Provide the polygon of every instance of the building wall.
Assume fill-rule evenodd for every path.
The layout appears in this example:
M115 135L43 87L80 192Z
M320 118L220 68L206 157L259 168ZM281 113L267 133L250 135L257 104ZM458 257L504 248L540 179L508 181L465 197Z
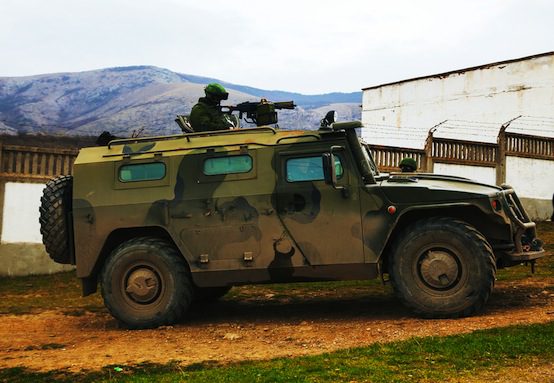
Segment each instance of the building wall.
M423 148L426 134L431 128L444 121L461 120L467 124L473 122L473 126L469 127L462 124L460 140L490 142L484 136L490 133L485 131L494 123L499 129L502 124L521 115L535 118L536 124L531 123L521 124L517 133L551 137L554 118L554 52L436 75L368 88L363 90L362 121L365 126L362 135L368 142L372 142L372 136L383 137L383 128L397 139L377 143L383 145ZM552 213L552 195L554 191L554 157L551 161L509 157L506 161L506 182L514 187L533 219L547 219ZM484 169L474 166L434 163L434 172L463 176L489 183L497 183L493 168ZM550 126L543 125L548 119Z
M1 235L2 242L11 243L23 242L32 243L42 243L40 231L39 214L40 199L42 195L44 184L24 183L9 182L5 184L4 201L4 210Z
M5 182L0 181L0 209L2 213L0 220L0 276L17 276L35 274L47 274L72 269L72 267L55 263L49 257L42 243L42 238L40 233L39 214L40 197L45 184L33 183Z
M514 187L519 193L531 198L547 199L551 199L554 191L554 161L549 161L537 159L514 157L506 157L507 164L506 169L506 183Z
M453 164L435 163L434 166L434 173L464 177L488 184L496 184L496 169L491 167L477 166L473 166Z
M44 184L49 180L59 175L72 173L72 166L80 147L94 145L94 137L71 137L34 135L0 136L0 276L15 276L35 274L43 274L74 269L70 266L57 264L51 260L46 252L41 240L38 210Z
M506 160L506 183L512 186L522 198L522 202L529 215L535 219L540 220L545 220L552 216L553 209L552 204L552 199L554 191L554 161L550 161L527 158L512 157L508 156Z
M362 122L367 125L376 124L399 127L415 127L427 131L433 126L445 120L457 119L484 122L505 122L519 115L554 117L554 53L518 61L501 63L469 70L465 70L365 89L363 93Z

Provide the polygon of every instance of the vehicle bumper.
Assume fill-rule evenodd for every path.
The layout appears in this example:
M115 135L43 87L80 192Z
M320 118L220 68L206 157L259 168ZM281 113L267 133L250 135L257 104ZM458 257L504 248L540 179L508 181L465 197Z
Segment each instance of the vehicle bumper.
M519 253L510 253L506 254L507 257L510 261L519 263L522 262L531 261L546 256L545 251L542 249L538 251L531 251Z
M542 247L542 242L536 237L536 224L531 221L514 190L509 185L502 185L503 190L497 194L501 202L503 208L510 220L514 229L514 235L513 239L515 247L514 251L506 254L508 259L513 262L519 262L532 261L547 255Z

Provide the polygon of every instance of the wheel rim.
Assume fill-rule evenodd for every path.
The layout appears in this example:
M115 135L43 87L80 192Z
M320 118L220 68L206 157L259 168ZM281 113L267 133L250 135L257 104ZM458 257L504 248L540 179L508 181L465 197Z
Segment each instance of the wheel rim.
M129 269L125 275L123 287L123 291L128 299L140 305L146 305L150 304L158 299L161 293L163 287L162 280L158 271L146 265L141 265Z
M462 269L459 258L455 252L445 248L434 248L426 251L421 254L418 260L417 267L418 274L422 282L428 287L434 290L442 291L451 289L455 287L461 279Z

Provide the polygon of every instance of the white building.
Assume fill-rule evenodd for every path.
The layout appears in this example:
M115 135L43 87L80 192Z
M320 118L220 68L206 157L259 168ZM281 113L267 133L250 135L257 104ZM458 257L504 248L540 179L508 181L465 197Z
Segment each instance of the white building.
M42 141L43 147L21 145L22 139L16 137L12 140L5 137L0 137L0 276L14 276L51 273L66 270L71 270L72 267L55 263L49 258L42 243L39 220L39 208L44 187L47 180L61 174L70 174L72 164L77 153L77 148L65 148L47 147L49 140L66 142L59 138L40 137L36 139L34 145ZM66 143L71 146L71 140Z
M503 124L519 116L505 131L541 137L554 137L554 51L542 54L443 73L363 88L362 121L365 127L361 135L369 142L384 145L423 149L429 129L437 125L435 137L453 138L470 141L495 142L498 132ZM511 156L506 158L505 182L514 187L535 218L548 218L552 212L552 198L554 191L554 157L537 159ZM435 172L459 175L496 184L496 174L494 168L483 169L473 166L466 166L437 163L434 167Z

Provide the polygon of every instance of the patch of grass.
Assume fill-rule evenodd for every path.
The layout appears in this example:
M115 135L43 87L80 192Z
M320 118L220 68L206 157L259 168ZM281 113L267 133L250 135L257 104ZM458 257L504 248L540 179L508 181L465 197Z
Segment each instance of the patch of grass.
M209 382L370 382L439 382L454 377L472 376L484 371L492 371L511 366L523 366L539 357L544 363L554 361L554 321L546 324L518 326L477 331L470 334L442 337L414 338L406 341L371 345L373 346L346 350L314 356L239 363L214 366L214 362L198 363L184 368L175 363L166 365L110 366L97 373L85 374L38 373L18 368L0 370L0 382L49 382L53 381L70 382Z
M532 273L530 265L523 264L503 269L497 270L497 279L500 281L512 281L521 280L527 278L539 279L544 278L550 278L554 277L554 256L547 256L536 261L535 268L535 273Z
M537 225L537 229L538 237L544 242L544 246L545 250L549 252L552 255L554 255L554 222L538 222Z
M50 275L31 276L23 277L4 277L0 278L0 290L2 297L0 301L0 314L27 314L34 313L46 310L59 309L67 310L68 312L85 310L94 311L104 310L102 299L98 293L88 297L83 298L81 295L81 288L79 280L75 276L75 272L64 272Z

